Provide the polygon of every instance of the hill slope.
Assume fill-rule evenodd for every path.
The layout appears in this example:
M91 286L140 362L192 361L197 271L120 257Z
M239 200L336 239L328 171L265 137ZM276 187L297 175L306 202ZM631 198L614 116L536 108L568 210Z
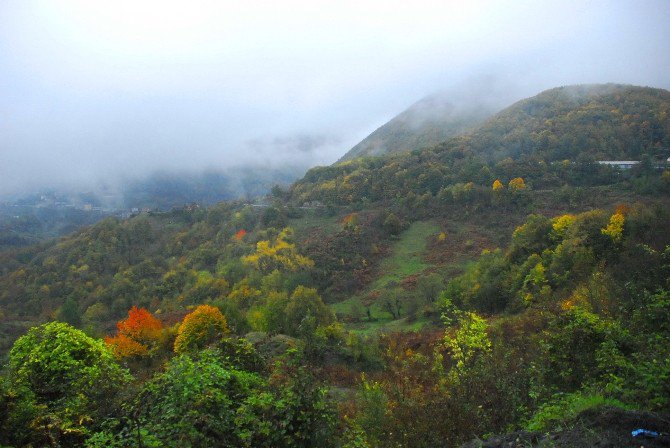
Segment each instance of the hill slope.
M380 127L355 146L341 158L339 162L353 159L358 157L375 156L406 152L421 148L432 146L455 136L465 133L481 123L493 113L490 107L481 104L477 102L456 100L448 97L444 94L435 94L422 99Z
M549 90L515 104L495 115L470 134L456 137L431 148L374 159L354 159L333 166L314 168L292 187L293 198L298 202L319 200L325 203L341 204L365 201L392 200L399 197L407 197L408 193L437 195L440 190L458 183L472 183L488 188L496 178L505 182L524 173L523 177L534 182L535 188L549 188L575 181L595 180L598 172L605 176L609 173L592 162L596 160L640 160L644 155L662 162L670 155L670 92L662 89L608 84L604 85L562 87ZM582 179L566 179L567 171ZM564 161L563 168L551 162ZM514 168L514 163L528 166Z
M516 158L526 155L533 155L549 161L553 160L574 159L578 156L613 160L638 159L643 155L670 148L670 92L663 89L613 84L567 86L547 90L531 98L520 101L500 112L488 120L470 135L456 138L439 146L444 149L455 147L467 148L483 157L500 160L506 157Z

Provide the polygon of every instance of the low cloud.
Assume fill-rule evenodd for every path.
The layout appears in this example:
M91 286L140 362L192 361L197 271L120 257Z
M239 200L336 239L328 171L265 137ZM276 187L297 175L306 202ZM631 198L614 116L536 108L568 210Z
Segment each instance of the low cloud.
M322 165L334 162L365 136L416 101L435 92L442 92L451 113L459 113L461 105L498 109L548 88L567 84L616 82L670 88L669 2L663 0L498 2L488 1L469 2L421 0L414 2L345 1L336 3L269 2L159 1L95 3L79 0L45 2L37 0L7 0L0 3L0 196L41 187L113 184L161 170L223 170L240 165Z

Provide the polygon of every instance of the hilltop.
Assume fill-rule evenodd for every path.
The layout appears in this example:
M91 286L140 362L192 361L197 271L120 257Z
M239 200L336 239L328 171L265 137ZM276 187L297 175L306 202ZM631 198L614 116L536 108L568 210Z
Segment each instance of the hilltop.
M342 162L360 157L374 157L390 154L408 152L418 149L433 146L450 138L462 134L471 130L493 114L492 108L477 101L460 98L453 98L445 93L441 93L425 97L377 129L347 152L338 162Z
M667 129L664 125L667 118L670 93L662 89L616 84L596 84L566 86L551 89L516 103L495 114L493 108L479 100L452 99L442 94L429 96L419 101L379 128L347 152L338 162L348 161L361 157L375 157L407 152L435 146L466 146L479 153L498 160L507 157L516 157L534 153L552 160L572 158L584 153L595 158L610 159L634 158L651 148L668 148Z
M651 156L661 151L670 149L670 92L663 89L614 84L568 86L551 89L530 98L520 101L496 114L469 135L460 137L440 145L439 151L459 148L493 160L501 160L507 157L517 158L525 156L533 156L548 161L583 158L598 160L638 160L645 155Z

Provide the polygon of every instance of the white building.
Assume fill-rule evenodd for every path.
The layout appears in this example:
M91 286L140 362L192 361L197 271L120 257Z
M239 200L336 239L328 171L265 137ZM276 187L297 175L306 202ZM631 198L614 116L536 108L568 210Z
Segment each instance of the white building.
M606 165L623 170L627 170L640 163L640 161L598 161L598 163L602 165Z

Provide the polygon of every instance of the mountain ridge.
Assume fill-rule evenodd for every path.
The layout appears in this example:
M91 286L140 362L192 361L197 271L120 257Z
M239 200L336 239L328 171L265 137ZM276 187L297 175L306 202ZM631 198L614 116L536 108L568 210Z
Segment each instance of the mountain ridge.
M472 129L494 113L494 108L481 102L475 101L470 103L462 98L444 93L437 93L423 98L416 102L387 122L379 127L360 142L353 147L335 163L339 163L359 157L371 157L406 152L423 147L429 147L455 136L466 132Z
M440 190L459 183L488 187L499 177L509 180L514 177L505 161L529 165L523 169L538 188L550 188L558 182L569 182L553 163L578 164L582 176L593 176L596 171L605 176L614 176L593 163L599 160L646 160L645 166L664 162L670 155L670 92L663 89L612 84L597 85L560 87L544 91L533 97L519 101L493 116L471 133L454 137L433 147L379 157L353 159L331 166L313 168L289 189L293 200L299 203L314 201L339 205L407 197L408 193L437 195Z
M583 84L563 86L545 90L531 97L521 100L498 112L468 135L457 137L451 140L464 142L480 150L487 147L497 160L506 157L517 157L537 152L542 156L554 160L578 156L576 150L588 147L594 157L610 158L639 157L645 150L670 147L670 91L663 89L623 84L608 83L604 84ZM449 146L447 141L440 146Z

